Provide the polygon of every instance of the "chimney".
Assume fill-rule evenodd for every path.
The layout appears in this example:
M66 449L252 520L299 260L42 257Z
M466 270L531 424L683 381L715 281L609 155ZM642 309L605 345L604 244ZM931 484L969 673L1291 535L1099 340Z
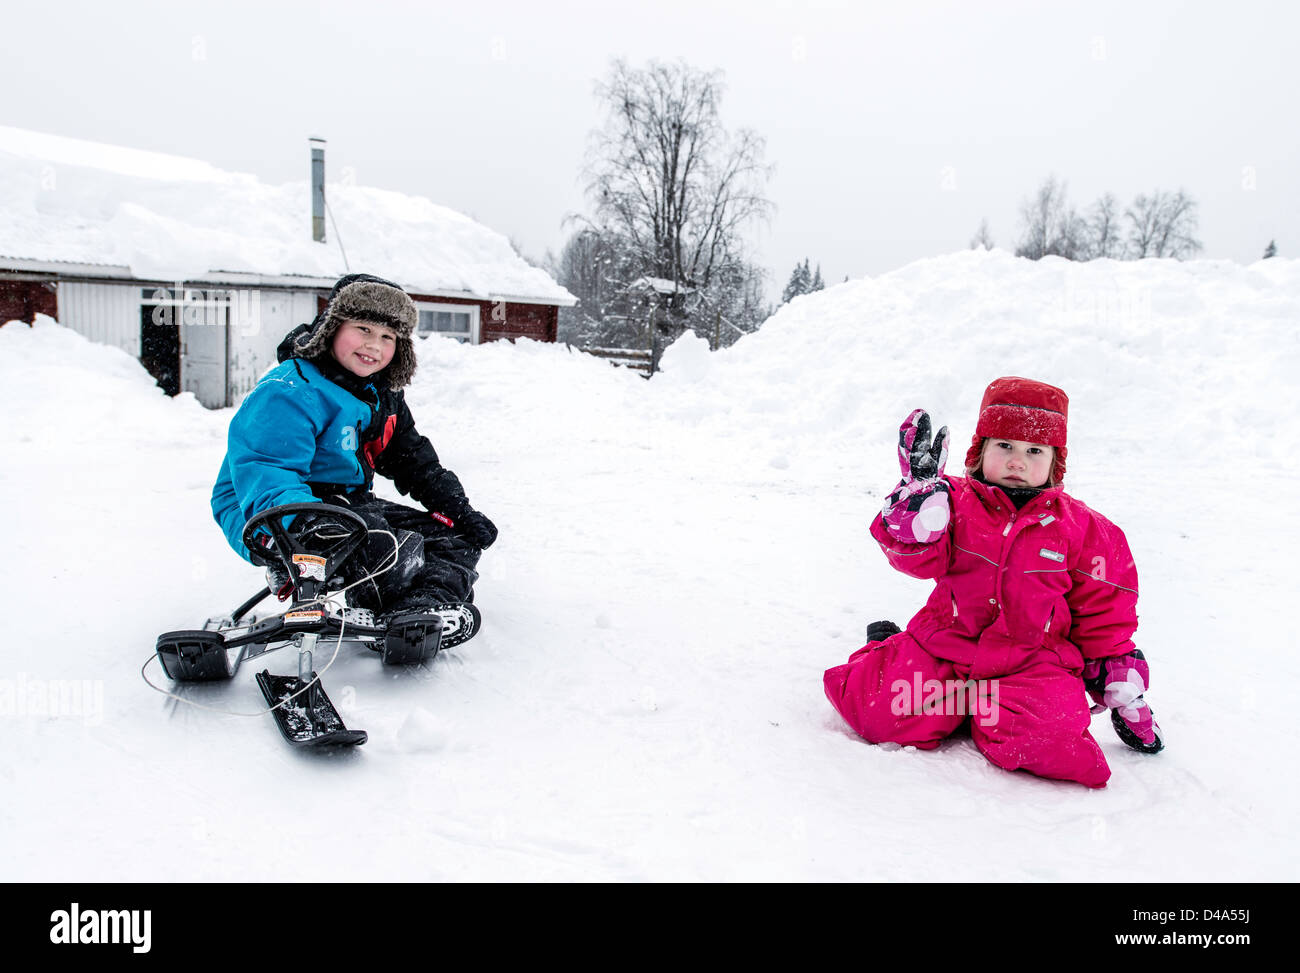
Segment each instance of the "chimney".
M326 140L318 138L308 138L311 149L311 189L312 211L312 239L317 242L326 242L325 221L325 194L324 155Z

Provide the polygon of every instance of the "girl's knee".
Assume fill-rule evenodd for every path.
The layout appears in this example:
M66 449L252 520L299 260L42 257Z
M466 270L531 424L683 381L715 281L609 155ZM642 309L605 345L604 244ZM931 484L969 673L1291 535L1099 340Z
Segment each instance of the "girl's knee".
M909 638L910 645L898 645L891 642L868 646L854 654L846 664L827 670L824 675L824 690L830 702L856 733L872 743L890 742L932 749L962 722L963 715L948 712L917 691L917 686L928 686L944 673L944 665L926 654Z
M1046 778L1075 781L1090 787L1103 787L1110 777L1110 769L1100 748L1086 728L1080 728L1076 721L1064 719L1043 723L1016 718L987 725L972 722L972 736L977 747L991 763L1008 770L1024 770Z

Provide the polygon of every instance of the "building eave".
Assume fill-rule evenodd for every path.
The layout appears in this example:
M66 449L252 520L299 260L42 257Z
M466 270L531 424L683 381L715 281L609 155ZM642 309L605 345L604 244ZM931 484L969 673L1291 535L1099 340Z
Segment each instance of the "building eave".
M214 270L185 277L181 280L138 276L127 266L0 256L0 273L10 280L30 275L34 279L46 279L153 284L184 283L318 291L331 289L338 278L291 274L270 275L251 272ZM490 303L502 302L565 307L575 306L578 302L571 295L567 298L501 294L484 294L452 289L429 288L403 284L407 292L422 297L439 297Z

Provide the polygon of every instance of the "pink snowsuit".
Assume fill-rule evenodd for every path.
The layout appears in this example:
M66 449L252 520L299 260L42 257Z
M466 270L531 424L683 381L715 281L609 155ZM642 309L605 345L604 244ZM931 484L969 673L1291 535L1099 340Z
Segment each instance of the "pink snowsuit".
M878 513L869 529L894 567L908 575L937 582L927 602L901 633L859 649L846 664L825 671L824 686L829 700L857 733L873 743L891 741L932 750L971 714L971 735L977 747L996 766L1101 787L1111 774L1101 750L1089 732L1090 714L1081 677L1085 660L1132 652L1138 590L1136 569L1122 531L1105 518L1058 488L1047 488L1018 510L998 486L946 475L952 498L952 517L946 533L931 544L900 543L888 533ZM975 680L982 695L963 706L958 684Z

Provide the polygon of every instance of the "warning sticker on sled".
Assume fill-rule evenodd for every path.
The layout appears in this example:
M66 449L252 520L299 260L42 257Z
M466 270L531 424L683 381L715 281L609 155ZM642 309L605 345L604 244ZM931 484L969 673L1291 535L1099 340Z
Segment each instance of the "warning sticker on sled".
M301 622L315 622L320 620L323 616L323 612L318 609L313 611L298 611L285 613L283 617L286 623Z
M296 566L300 577L312 579L325 582L325 573L326 559L318 556L307 554L294 554L292 559Z

